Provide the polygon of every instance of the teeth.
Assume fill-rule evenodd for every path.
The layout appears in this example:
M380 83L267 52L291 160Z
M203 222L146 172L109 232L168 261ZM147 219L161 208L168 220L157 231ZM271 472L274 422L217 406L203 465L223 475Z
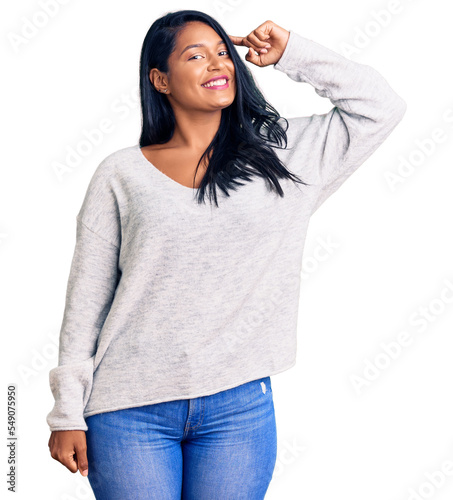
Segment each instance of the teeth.
M207 87L218 86L225 85L227 81L226 79L217 79L219 80L212 81L206 84L202 85L203 87Z

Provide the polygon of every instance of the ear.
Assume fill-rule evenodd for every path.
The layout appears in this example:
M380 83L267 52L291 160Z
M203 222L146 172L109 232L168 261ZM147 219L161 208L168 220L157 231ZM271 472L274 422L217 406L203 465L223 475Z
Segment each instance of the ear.
M164 73L160 71L156 68L152 68L149 74L149 78L151 83L156 89L160 87L168 87L168 84L167 79L165 73Z

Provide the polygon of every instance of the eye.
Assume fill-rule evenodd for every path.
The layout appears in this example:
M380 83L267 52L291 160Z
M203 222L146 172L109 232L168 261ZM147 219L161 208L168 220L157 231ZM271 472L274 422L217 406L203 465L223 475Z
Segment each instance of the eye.
M202 57L202 56L198 54L196 55L195 55L190 58L189 59L189 60L194 59L194 58L199 56ZM224 50L219 53L224 53L229 54L228 51L229 50Z

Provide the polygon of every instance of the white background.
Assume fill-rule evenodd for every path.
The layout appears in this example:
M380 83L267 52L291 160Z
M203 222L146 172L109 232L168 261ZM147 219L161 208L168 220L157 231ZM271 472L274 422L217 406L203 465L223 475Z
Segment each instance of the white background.
M154 20L169 11L186 8L204 11L217 19L229 34L245 36L267 19L378 70L409 105L404 119L383 144L312 217L305 249L298 337L298 360L295 367L271 378L278 429L278 459L266 500L346 498L350 500L452 499L453 492L453 371L452 354L453 294L452 180L453 90L451 15L446 2L414 0L386 1L355 0L306 2L240 0L147 2L69 1L64 4L49 0L56 12L46 20L44 2L20 1L2 5L2 140L0 244L3 363L2 405L5 416L7 383L18 385L18 482L16 499L93 499L87 478L72 473L49 456L48 441L50 433L45 419L54 404L48 383L48 371L57 364L57 339L63 312L65 291L75 240L75 217L95 168L109 153L139 142L140 112L137 92L139 55L144 36ZM282 73L248 63L267 99L286 117L325 113L333 106L306 84L295 83ZM113 126L80 162L60 179L54 165L63 164L69 147L76 148L102 120L110 120ZM1 496L6 492L7 416L2 419L4 473ZM403 331L410 342L391 358L385 348L398 341ZM332 252L319 254L319 247L331 241ZM366 382L358 391L351 376ZM389 174L401 180L394 186L388 182ZM41 24L32 34L30 23ZM374 377L366 366L376 365ZM246 48L236 48L245 58Z

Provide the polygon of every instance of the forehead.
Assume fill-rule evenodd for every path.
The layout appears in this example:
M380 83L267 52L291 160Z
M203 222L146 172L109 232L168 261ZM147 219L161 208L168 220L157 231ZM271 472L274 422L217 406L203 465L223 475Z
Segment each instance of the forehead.
M198 21L192 21L187 23L184 27L178 34L176 42L176 47L183 49L186 45L194 43L217 43L221 38L213 28L206 24Z

